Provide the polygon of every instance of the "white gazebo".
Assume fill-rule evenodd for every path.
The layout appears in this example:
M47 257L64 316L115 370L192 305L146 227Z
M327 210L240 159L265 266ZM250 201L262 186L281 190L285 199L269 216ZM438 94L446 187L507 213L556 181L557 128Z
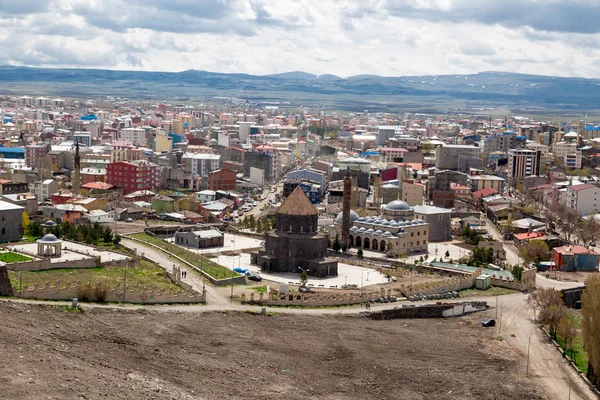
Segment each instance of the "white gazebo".
M60 257L62 249L62 240L58 239L55 235L51 234L47 234L42 238L37 240L36 242L38 246L37 255L44 257Z

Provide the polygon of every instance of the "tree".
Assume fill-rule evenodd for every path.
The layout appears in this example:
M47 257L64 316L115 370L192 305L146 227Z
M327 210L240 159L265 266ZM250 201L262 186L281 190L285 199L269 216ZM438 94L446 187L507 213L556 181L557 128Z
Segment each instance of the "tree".
M42 236L44 232L42 226L40 222L36 220L34 220L29 226L29 235L36 238Z
M363 252L362 248L359 248L357 252L357 256L360 258L364 257L363 256Z
M538 322L543 325L548 325L549 329L549 333L552 338L556 340L558 326L560 322L566 315L566 307L564 306L560 292L557 291L551 288L545 288L537 290L528 297L528 302L535 307L540 309L538 316Z
M600 382L600 275L595 274L588 277L582 299L582 329L583 343L588 354L588 371L587 376L593 384L598 385Z
M28 214L25 210L22 214L22 227L24 231L24 232L28 232L28 229L30 225L30 219Z
M336 253L340 251L341 247L341 245L339 240L339 236L340 235L336 234L332 247L333 249Z
M520 253L520 257L523 259L526 264L533 263L537 265L540 261L547 258L549 254L549 248L547 244L542 240L532 240L525 245L524 245Z
M112 241L115 246L119 245L120 241L121 241L121 237L117 234L115 234Z
M571 241L571 237L576 230L579 222L579 218L576 212L564 206L560 205L557 209L558 222L558 226L564 235L567 241Z
M521 281L523 269L524 268L518 265L515 265L512 270L512 273L514 277L517 281Z
M594 216L590 216L590 218L581 220L576 229L575 234L579 241L580 240L583 245L587 247L592 243L598 240L598 238L600 235L600 225Z
M306 285L308 281L308 270L302 270L302 271L300 274L300 286L306 286Z
M446 250L445 255L446 258L450 257L450 255L449 250Z
M558 327L558 336L564 341L565 351L571 351L572 356L573 345L573 341L577 335L577 330L575 322L574 317L571 313L567 313L565 317L560 320Z

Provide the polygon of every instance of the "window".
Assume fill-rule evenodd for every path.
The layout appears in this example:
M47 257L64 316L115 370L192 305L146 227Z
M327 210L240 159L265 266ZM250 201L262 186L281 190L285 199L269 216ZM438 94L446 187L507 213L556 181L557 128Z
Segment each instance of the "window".
M414 235L414 232L411 232L411 237L415 236Z

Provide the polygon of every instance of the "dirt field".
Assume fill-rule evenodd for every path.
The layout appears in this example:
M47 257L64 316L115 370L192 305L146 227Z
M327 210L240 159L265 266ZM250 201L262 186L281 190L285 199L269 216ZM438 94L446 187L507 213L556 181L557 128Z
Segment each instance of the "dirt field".
M442 399L543 399L534 387L517 375L522 366L522 357L511 352L506 344L491 339L491 332L477 325L485 313L474 314L470 319L371 321L363 317L274 315L264 316L241 313L168 313L97 310L80 313L40 306L0 302L0 352L3 362L0 367L0 399L75 399L79 398L160 399Z

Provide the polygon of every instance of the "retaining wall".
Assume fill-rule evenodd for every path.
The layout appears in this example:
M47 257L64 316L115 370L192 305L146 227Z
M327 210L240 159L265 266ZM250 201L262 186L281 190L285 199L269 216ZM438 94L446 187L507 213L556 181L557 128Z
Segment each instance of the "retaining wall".
M462 302L460 303L453 303L431 304L419 306L407 305L393 309L370 313L369 318L376 320L403 319L410 318L434 318L455 317L478 311L486 310L487 306L487 302Z
M296 293L271 295L264 293L251 293L247 296L244 292L241 296L242 303L276 306L300 306L315 307L328 306L351 305L372 302L383 296L387 296L391 295L391 289L382 289L377 292L362 293L358 292L322 293Z
M71 282L63 283L58 281L54 283L47 283L42 286L36 285L32 287L23 286L22 292L16 292L16 295L23 298L46 300L69 300L76 297L81 297L83 291L94 295L96 288L103 294L103 301L110 302L123 302L123 287L120 285L110 288L105 288L99 284L95 285L88 284L84 285L78 282ZM174 292L155 287L141 287L136 286L127 288L124 302L129 303L154 304L165 303L203 303L205 300L203 295L192 291L181 290Z

